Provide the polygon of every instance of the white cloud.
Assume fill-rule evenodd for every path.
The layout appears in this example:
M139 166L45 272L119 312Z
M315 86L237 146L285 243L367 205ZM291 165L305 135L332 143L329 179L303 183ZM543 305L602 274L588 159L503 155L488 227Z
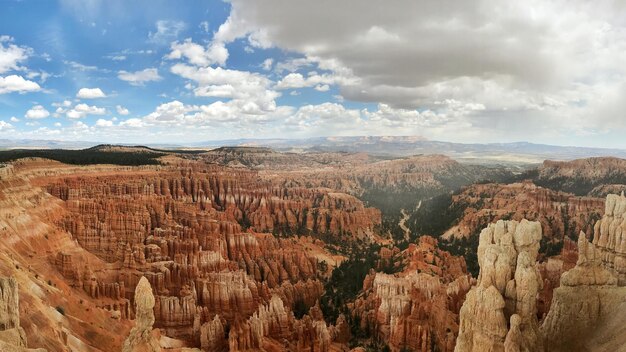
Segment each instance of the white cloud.
M175 42L171 44L171 52L166 57L173 60L185 58L192 64L198 66L208 66L214 64L225 65L229 55L228 50L225 48L224 43L219 42L215 42L211 44L206 48L198 44L192 42L191 38L187 38L184 42Z
M99 71L98 67L94 66L86 65L79 63L75 61L69 61L65 60L67 61L63 61L63 63L69 66L73 69L77 71L85 72L88 71Z
M51 104L54 107L58 107L56 108L63 107L68 107L72 105L72 102L68 100L64 100L63 102L55 102Z
M0 75L9 71L19 70L17 71L24 69L18 65L27 59L33 52L31 48L20 46L10 43L12 40L13 39L7 36L3 36L4 40L0 41ZM9 43L6 47L3 43Z
M357 83L354 79L353 79L339 75L331 74L321 74L321 75L314 71L311 71L306 78L300 73L289 73L284 77L275 85L276 89L289 89L309 87L316 87L317 90L326 91L329 89L329 85L340 84L347 86Z
M18 122L21 120L19 119L14 116L10 118L10 121L16 123L14 122Z
M148 68L143 70L134 72L120 71L118 73L118 78L124 81L126 81L133 85L137 86L145 84L145 82L158 81L163 78L158 74L158 70L155 68Z
M26 75L27 78L29 79L33 79L38 77L40 82L43 83L52 75L48 73L42 70L38 72L34 71L29 71Z
M190 87L196 96L207 97L232 99L234 104L240 105L242 113L251 114L260 114L266 111L272 111L276 109L276 105L275 100L280 94L270 88L272 82L267 78L259 74L243 71L225 69L221 68L203 67L199 68L182 64L176 64L171 69L172 73L196 82L196 86Z
M262 68L267 71L271 70L271 69L273 65L273 60L272 58L268 58L264 60L262 64Z
M110 56L109 58L114 61L123 61L127 59L128 58L124 55L113 55L115 56Z
M129 110L120 105L117 105L116 108L117 113L120 115L127 115L129 114Z
M95 125L99 127L111 127L114 125L113 121L104 119L98 119Z
M319 84L315 86L314 89L320 92L325 92L329 90L330 88L328 84Z
M203 21L199 24L199 28L200 28L206 33L210 32L209 31L209 22L207 21Z
M215 35L215 41L226 43L246 37L251 45L262 46L274 45L288 52L300 53L302 57L275 64L275 72L292 72L276 84L275 90L338 85L341 94L346 100L381 103L396 109L439 109L437 102L453 100L482 105L484 109L472 112L477 117L448 121L456 132L458 126L473 127L503 140L502 131L526 124L526 136L535 138L536 134L527 131L544 128L547 121L565 134L584 129L592 132L593 126L609 124L626 132L626 120L618 112L625 106L611 97L626 85L626 24L623 4L616 2L587 2L503 1L495 5L485 0L429 2L402 0L393 6L380 7L375 0L365 0L359 3L359 16L353 16L355 2L346 1L329 5L324 1L312 2L303 0L258 2L250 0L231 0L231 14ZM311 66L320 72L312 77L295 72Z
M80 104L75 105L75 107L71 109L66 112L66 116L71 119L79 119L84 117L88 115L102 115L106 114L106 110L107 109L95 106L90 106L86 104Z
M103 91L99 88L81 88L78 92L76 96L81 99L90 99L105 98L106 96Z
M0 131L3 131L12 129L14 127L11 124L2 120L0 120Z
M54 125L56 127L60 127L63 125L59 122L55 122Z
M50 115L49 111L44 108L44 107L40 105L35 105L37 106L34 106L26 112L25 117L29 119L42 119L47 117Z
M174 40L178 37L179 33L183 31L186 27L185 23L181 21L160 20L155 23L156 28L156 32L149 32L149 41L156 43L167 43Z
M22 93L29 92L38 91L42 88L35 82L27 80L20 76L14 75L10 75L2 78L0 75L0 94L16 92Z
M143 123L141 119L137 118L131 118L121 122L120 123L119 125L124 127L139 128L143 127Z

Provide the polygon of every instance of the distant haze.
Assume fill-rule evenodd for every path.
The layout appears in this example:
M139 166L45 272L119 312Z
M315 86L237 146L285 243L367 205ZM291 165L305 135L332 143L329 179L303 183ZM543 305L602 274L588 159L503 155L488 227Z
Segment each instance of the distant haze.
M237 146L268 147L278 151L297 152L322 152L326 151L339 152L365 153L382 156L399 157L421 154L441 154L449 156L461 162L495 164L528 164L539 163L545 160L569 160L590 157L610 156L626 158L626 150L620 149L570 147L536 144L524 142L510 143L475 144L466 144L435 141L430 141L418 136L367 136L345 137L338 136L301 139L242 139L207 141L203 142L170 144L147 144L148 146L162 148L187 148L210 149L226 146ZM66 149L82 149L101 144L100 142L71 142L48 140L5 140L0 140L0 149L51 149L55 148ZM135 145L127 143L120 145Z

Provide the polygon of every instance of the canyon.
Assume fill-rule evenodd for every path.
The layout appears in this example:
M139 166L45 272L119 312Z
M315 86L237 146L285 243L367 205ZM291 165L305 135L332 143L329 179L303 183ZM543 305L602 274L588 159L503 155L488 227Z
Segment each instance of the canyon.
M465 165L443 156L419 156L386 160L360 153L320 153L303 156L264 149L224 149L203 153L165 153L155 165L71 165L40 158L18 159L0 169L0 349L10 351L346 351L357 349L400 351L559 350L610 351L626 345L622 317L626 304L626 236L622 236L626 209L626 198L613 194L577 195L536 185L532 179L494 184L510 176L504 168ZM412 226L411 215L422 210L422 200L452 191L451 202L465 207L458 218L441 233L425 233ZM472 276L470 258L453 252L450 242L476 237L478 245L473 251L481 274ZM408 208L399 196L393 212L370 199L374 194L385 191L412 199ZM391 220L401 227L401 240L397 240L385 226ZM115 148L116 153L138 153L136 149Z

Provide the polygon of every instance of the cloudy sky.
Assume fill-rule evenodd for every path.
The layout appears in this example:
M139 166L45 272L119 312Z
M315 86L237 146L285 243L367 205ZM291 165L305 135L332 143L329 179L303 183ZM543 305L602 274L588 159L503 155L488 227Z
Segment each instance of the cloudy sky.
M113 0L1 1L0 6L0 138L25 138L140 143L178 143L239 138L295 138L342 135L418 135L429 139L459 142L502 142L525 141L553 144L626 148L626 1L570 1L324 0L139 1Z

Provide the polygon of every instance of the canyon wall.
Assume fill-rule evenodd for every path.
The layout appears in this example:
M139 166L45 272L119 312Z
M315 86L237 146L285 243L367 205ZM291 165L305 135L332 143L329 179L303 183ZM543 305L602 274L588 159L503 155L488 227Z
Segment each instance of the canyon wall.
M458 194L452 197L453 206L464 208L461 219L444 234L444 238L458 238L471 236L488 224L501 219L520 221L524 219L531 221L538 221L542 224L543 236L548 240L562 240L566 235L575 239L580 231L592 232L594 223L602 216L604 209L604 200L600 198L574 196L570 194L539 187L530 182L508 184L475 184L468 187Z

